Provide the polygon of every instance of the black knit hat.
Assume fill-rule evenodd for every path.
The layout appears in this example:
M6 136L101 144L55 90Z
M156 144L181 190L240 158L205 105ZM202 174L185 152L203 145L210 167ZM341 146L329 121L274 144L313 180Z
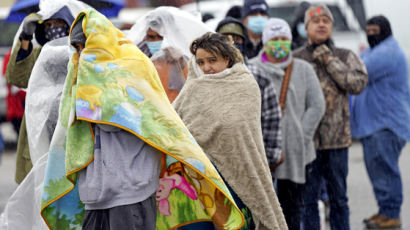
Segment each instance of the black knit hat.
M268 15L268 9L269 9L268 5L265 0L245 0L244 7L243 5L242 12L242 18L244 18L251 14L256 13L260 13Z
M232 17L240 20L242 17L242 6L236 5L232 6L228 11L227 10L226 17Z
M85 34L84 34L82 26L83 18L85 17L82 17L76 22L72 29L70 36L70 44L73 45L78 42L78 43L85 44L86 40Z

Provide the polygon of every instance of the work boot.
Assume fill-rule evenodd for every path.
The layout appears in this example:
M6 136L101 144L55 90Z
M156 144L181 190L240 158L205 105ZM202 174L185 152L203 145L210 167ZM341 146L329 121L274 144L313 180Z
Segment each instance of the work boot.
M369 221L366 225L367 229L385 229L394 230L401 229L401 220L399 219L389 218L385 216L380 216L380 217L372 221Z
M367 224L368 223L371 221L372 221L380 217L381 216L377 213L367 218L363 219L363 223Z

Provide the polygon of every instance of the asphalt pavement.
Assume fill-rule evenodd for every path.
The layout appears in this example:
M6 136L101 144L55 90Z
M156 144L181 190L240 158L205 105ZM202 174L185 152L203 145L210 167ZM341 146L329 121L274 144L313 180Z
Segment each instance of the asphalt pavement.
M364 164L361 145L355 142L349 151L349 164L348 187L349 204L351 213L351 230L363 230L364 228L362 221L365 218L377 212L377 207ZM0 212L2 212L9 197L17 187L17 185L14 181L15 161L16 156L15 151L8 150L3 153L0 165ZM407 144L401 155L400 162L400 166L402 174L403 184L404 202L402 208L402 213L401 218L403 223L402 230L410 230L410 144Z

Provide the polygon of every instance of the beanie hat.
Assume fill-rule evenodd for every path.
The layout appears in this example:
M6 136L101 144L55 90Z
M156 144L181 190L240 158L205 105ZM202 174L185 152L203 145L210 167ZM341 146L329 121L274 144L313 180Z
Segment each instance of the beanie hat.
M241 19L242 17L242 6L236 5L232 6L228 11L227 10L226 17L232 17L237 19Z
M292 34L289 26L287 22L282 19L278 18L271 18L265 23L262 35L262 40L263 44L264 44L274 37L283 36L287 37L291 42L292 38Z
M84 34L82 26L83 18L85 17L83 17L77 21L73 27L71 31L70 38L70 44L74 45L74 44L78 42L79 43L85 44L86 40L85 34Z
M242 12L242 18L244 18L251 14L256 13L260 13L268 15L268 5L265 0L245 0L244 7L243 5Z
M323 15L329 17L332 22L334 21L333 17L331 12L327 6L322 4L323 5L315 5L308 8L305 13L304 22L305 26L307 26L310 20L314 17Z
M239 36L245 39L245 37L244 33L245 29L242 23L238 20L234 18L230 17L226 17L225 19L220 22L219 23L215 31L221 34L234 34Z

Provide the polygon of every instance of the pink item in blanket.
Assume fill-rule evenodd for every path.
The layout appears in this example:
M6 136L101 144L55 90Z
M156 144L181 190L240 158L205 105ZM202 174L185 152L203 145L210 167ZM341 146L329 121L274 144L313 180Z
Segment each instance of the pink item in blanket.
M159 188L156 193L156 199L159 203L158 207L160 214L164 215L169 216L171 215L170 210L170 205L168 199L168 197L172 189L177 188L183 192L190 198L194 200L198 199L196 192L193 186L189 184L185 177L181 176L178 174L174 174L170 176L169 177L167 172L166 171L163 178L160 178L159 183Z

